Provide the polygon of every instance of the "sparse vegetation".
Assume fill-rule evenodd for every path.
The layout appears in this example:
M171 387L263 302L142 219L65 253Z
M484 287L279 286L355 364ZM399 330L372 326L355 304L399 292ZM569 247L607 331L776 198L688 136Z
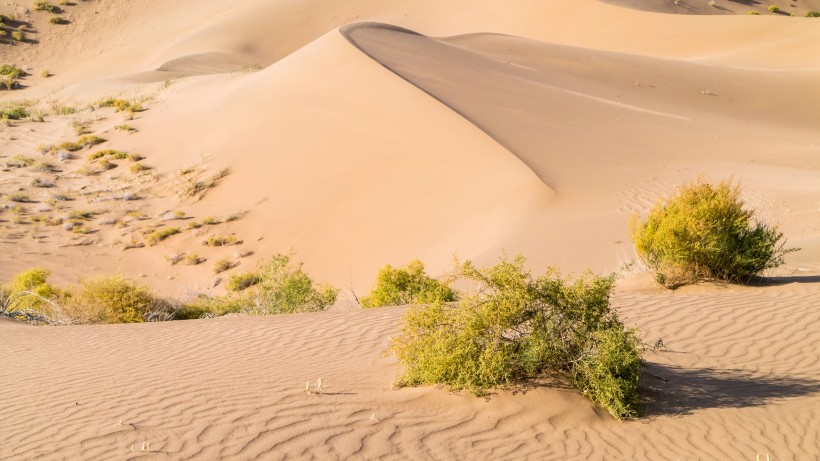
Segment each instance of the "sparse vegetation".
M59 8L51 4L47 1L43 0L37 0L34 4L34 11L41 11L51 13L53 14L59 12Z
M185 256L185 263L188 265L196 265L200 264L205 261L205 259L194 253L192 253Z
M768 11L772 13L776 13L780 12L780 8L778 6L774 5L770 5L768 8Z
M744 282L765 270L783 265L786 254L797 249L786 249L782 234L776 228L760 222L753 222L754 211L743 208L744 203L740 198L740 186L730 181L723 181L716 186L700 181L682 186L676 195L655 205L646 220L640 220L638 216L633 216L630 234L639 257L647 266L656 272L656 281L665 286L671 288L701 280L720 280L734 282Z
M423 263L415 259L403 267L394 268L390 264L378 271L376 285L368 296L361 300L361 306L369 308L387 306L393 306L409 304L427 304L435 302L451 302L456 300L456 293L445 283L431 278L426 275Z
M21 120L26 118L30 116L30 113L26 105L20 104L14 104L4 107L0 107L0 120ZM2 82L1 78L0 82Z
M520 256L511 261L503 258L495 267L477 268L471 262L457 263L456 276L480 285L479 290L456 303L437 302L414 308L406 313L400 334L390 344L405 369L397 382L398 386L444 384L454 389L466 389L481 395L491 388L529 380L545 373L556 373L567 378L569 383L618 418L628 418L637 415L637 391L641 364L637 338L634 331L626 329L608 302L615 278L586 275L573 282L563 279L554 269L535 279L524 268L524 259Z
M48 19L51 24L64 25L68 24L71 22L65 18L61 16L54 16Z
M22 155L16 155L11 159L6 161L5 164L7 168L24 168L32 165L37 161L34 158Z
M121 124L121 125L114 126L116 130L131 133L138 131L133 127L129 125L125 124Z
M138 162L133 164L129 167L129 171L134 174L139 174L151 170L151 167L148 166Z
M82 282L82 289L67 301L68 310L83 323L137 323L154 320L158 318L170 318L170 307L165 303L151 294L147 288L118 276L109 276Z
M820 17L820 12L819 12L815 10L810 10L805 13L805 17Z
M749 15L759 15L761 14L757 11L753 10L746 13Z
M10 193L7 197L9 201L20 203L28 203L32 201L30 197L26 194L21 192L16 192L12 193Z
M152 246L157 244L162 241L163 241L172 236L181 233L181 229L173 227L171 228L166 228L159 230L157 230L147 235L146 240L147 243Z

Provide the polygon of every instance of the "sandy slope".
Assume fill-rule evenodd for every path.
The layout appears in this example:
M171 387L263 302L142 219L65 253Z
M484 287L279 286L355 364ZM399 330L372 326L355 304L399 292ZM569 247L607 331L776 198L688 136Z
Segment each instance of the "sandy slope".
M229 318L163 324L45 328L0 323L0 384L6 391L0 417L0 430L4 435L0 459L283 459L289 457L323 459L603 459L755 459L756 453L770 453L776 460L810 460L820 452L820 369L815 346L820 339L817 278L766 288L698 288L675 293L658 292L639 277L628 280L613 301L630 321L641 328L648 344L661 337L669 351L648 353L649 418L620 424L570 390L537 388L518 393L502 392L486 400L428 388L391 390L389 385L398 371L393 359L381 356L404 310L400 308L258 318ZM305 382L321 377L326 387L323 395L305 394ZM149 453L142 452L143 441L149 443Z
M453 253L491 263L502 249L526 254L534 268L555 264L568 271L612 271L634 258L626 233L629 216L701 173L717 180L732 175L742 181L747 202L780 226L792 244L802 247L780 271L782 286L741 288L697 287L671 293L658 290L641 274L622 282L614 301L650 344L660 337L671 351L648 353L649 418L621 425L570 391L542 388L482 400L431 389L389 390L398 366L382 354L401 317L401 307L362 313L344 299L334 312L273 318L234 318L166 324L43 328L0 322L0 388L7 389L0 411L0 459L257 458L686 459L753 459L756 453L772 453L775 459L812 459L818 455L818 278L820 271L820 131L820 33L815 19L775 17L661 15L588 0L569 2L448 1L378 2L181 0L177 2L129 1L78 2L64 13L73 23L58 29L41 14L6 4L31 23L38 43L0 47L0 61L30 66L24 90L0 94L0 103L30 98L40 107L77 106L77 113L0 126L0 162L19 153L39 157L38 146L76 139L72 121L109 140L102 147L140 153L153 169L145 175L129 175L127 161L108 172L87 176L77 173L93 149L86 149L51 173L6 167L0 174L3 194L21 189L34 197L25 214L0 213L0 279L35 264L52 268L57 283L70 284L90 275L116 273L140 278L166 295L184 297L223 289L210 267L220 258L232 258L245 271L274 253L295 248L315 278L364 293L380 265L422 258L435 275L446 269ZM94 210L90 233L78 235L34 220L41 215L59 217L78 210ZM84 110L87 103L109 96L148 98L133 120L110 109ZM179 194L193 174L204 180L224 167L232 172L200 201ZM148 231L178 225L183 232L155 246L124 250ZM51 179L75 200L49 205L49 191L30 188L34 178ZM222 249L201 246L207 236L233 234L244 243ZM196 253L209 261L198 265L169 265L166 255ZM213 215L221 220L244 210L242 219L189 230L187 224ZM304 394L305 381L322 377L328 387L322 396ZM114 129L125 122L138 130L131 135ZM38 76L46 68L57 74L47 80ZM118 200L126 192L141 200Z

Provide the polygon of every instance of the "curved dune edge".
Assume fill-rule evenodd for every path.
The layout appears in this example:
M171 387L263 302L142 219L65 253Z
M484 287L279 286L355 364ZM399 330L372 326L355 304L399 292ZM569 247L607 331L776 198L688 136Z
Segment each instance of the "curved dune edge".
M502 391L487 400L430 388L390 389L398 370L395 359L382 356L391 336L396 333L404 308L243 318L237 317L156 324L37 328L0 321L0 385L6 390L0 425L4 437L0 457L7 459L67 457L77 459L118 459L149 454L159 459L241 459L283 457L335 459L382 458L488 459L755 459L756 454L770 453L774 459L810 459L820 450L820 364L814 348L820 339L820 294L816 277L768 288L693 288L674 293L647 291L642 280L630 280L631 288L617 292L612 300L631 324L639 327L647 344L661 337L669 351L647 352L648 418L620 424L573 391L546 387L517 392ZM324 394L305 394L305 384L322 377Z

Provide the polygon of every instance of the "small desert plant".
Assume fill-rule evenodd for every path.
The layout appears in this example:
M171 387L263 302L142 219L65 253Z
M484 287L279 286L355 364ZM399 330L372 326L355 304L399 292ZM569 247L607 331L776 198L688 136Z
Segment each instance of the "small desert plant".
M244 273L230 276L226 286L229 291L242 291L255 285L261 281L261 276L257 273Z
M17 104L6 107L0 107L0 119L5 120L21 120L26 118L31 115L27 107L21 104Z
M0 67L0 75L9 76L16 79L25 76L26 72L20 68L13 65L5 64Z
M34 164L32 169L35 171L42 172L46 172L46 173L55 171L55 166L50 163L46 161L40 161Z
M27 203L32 201L30 197L27 194L19 192L14 192L16 193L10 193L7 197L9 201L20 203Z
M134 174L139 174L150 170L152 168L148 166L138 162L133 164L129 167L129 171Z
M291 263L292 254L277 254L266 264L262 265L258 273L260 280L247 295L243 296L250 313L263 315L289 313L322 311L335 302L339 289L324 285L314 286L314 282L303 269L303 263Z
M478 291L453 304L438 302L413 308L406 313L400 333L391 343L391 348L404 367L404 374L397 380L398 385L446 384L453 389L467 389L482 395L487 389L532 379L546 372L566 376L571 384L620 419L636 415L638 383L641 365L635 331L626 329L608 302L615 278L588 274L573 282L564 279L554 269L535 279L524 267L524 258L520 256L511 261L503 258L495 267L477 268L469 261L456 264L456 276L479 285Z
M780 10L781 9L777 6L775 5L771 5L768 7L768 11L772 13L778 13Z
M40 73L41 78L48 78L52 76L51 72L47 70L45 70Z
M210 236L207 240L203 241L203 245L207 246L218 247L232 245L241 243L236 236L230 235L231 236L219 235L214 236Z
M16 155L11 159L6 161L5 164L7 168L22 168L30 166L37 162L35 158L29 157L21 155Z
M115 128L116 130L131 133L136 131L137 130L133 127L129 125L126 124L116 125Z
M786 254L798 249L787 249L781 232L774 227L753 220L754 211L746 209L740 197L740 187L731 181L724 181L715 186L701 181L682 186L675 196L657 203L644 222L636 215L632 218L630 235L639 257L645 264L656 272L656 280L663 285L671 288L701 280L715 279L734 282L743 282L767 269L782 265Z
M216 225L221 223L221 222L218 218L212 217L207 217L202 219L201 224L206 225Z
M68 24L71 22L65 18L61 16L54 16L48 19L51 24L63 25Z
M184 259L184 254L180 253L173 253L175 254L168 255L165 259L172 265L176 265L176 264Z
M810 10L805 13L805 17L820 17L820 12L819 12L815 10Z
M172 227L174 228L167 228L155 231L147 235L146 240L148 244L153 246L166 239L181 232L179 228Z
M194 253L185 256L185 263L188 265L196 265L200 264L205 261L205 259Z
M44 0L37 0L34 4L35 11L43 11L51 13L54 13L58 11L57 7Z
M12 39L13 39L18 42L22 42L25 41L26 37L25 32L21 30L15 30L10 33Z
M213 268L213 272L217 274L228 270L234 267L234 263L227 259L219 259L215 264Z
M388 264L378 272L376 284L368 296L361 300L362 306L367 308L411 304L427 304L435 302L451 302L456 300L456 294L450 289L446 283L431 278L426 275L423 263L415 259L405 266L397 269Z
M50 180L41 178L36 178L32 181L31 185L34 187L43 188L50 188L55 186L54 182Z
M759 15L761 14L757 11L752 10L747 13L749 15Z

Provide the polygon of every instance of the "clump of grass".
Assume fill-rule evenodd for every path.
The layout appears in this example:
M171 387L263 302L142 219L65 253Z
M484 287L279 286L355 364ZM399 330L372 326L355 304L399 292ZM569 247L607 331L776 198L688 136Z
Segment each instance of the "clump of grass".
M99 161L98 160L97 165L99 169L105 171L113 169L117 167L117 164L107 159L103 159Z
M237 237L232 235L228 236L224 235L217 235L215 236L210 236L207 240L203 241L203 245L207 246L216 247L227 246L241 243Z
M152 246L157 244L162 241L163 241L172 236L181 233L180 229L175 227L171 227L154 231L147 235L146 240L147 243Z
M749 15L759 15L761 14L757 11L753 10L746 13Z
M131 133L138 131L133 127L129 125L125 124L120 125L115 126L115 130Z
M113 98L107 98L98 102L98 106L102 108L114 108L116 112L127 112L132 115L136 112L141 112L145 110L145 108L139 104L129 101L121 99Z
M50 163L46 161L35 162L32 169L35 171L42 172L48 172L46 173L52 172L56 170L55 166Z
M820 17L820 12L815 10L810 10L805 13L805 17Z
M48 19L51 24L64 25L68 24L71 22L65 18L61 16L54 16Z
M8 106L4 107L0 107L0 120L23 120L31 115L26 105L22 104L15 104ZM6 85L8 90L13 88L13 84ZM0 85L4 84L1 78L0 80Z
M133 164L129 167L129 171L134 174L139 174L143 173L152 169L152 168L148 166L138 162Z
M28 203L32 202L31 198L26 194L21 192L17 192L13 193L9 193L7 197L9 201L20 203Z
M219 171L208 179L206 180L199 180L198 176L188 178L184 181L181 194L187 197L191 197L200 200L212 189L216 187L222 179L229 175L231 171L228 167ZM186 175L190 173L190 172L185 173Z
M56 146L50 146L48 150L53 151L60 149L66 150L72 152L78 151L87 148L106 142L106 139L92 135L83 135L75 142L64 142Z
M207 217L202 219L201 223L204 225L217 225L221 223L221 222L218 218L214 217L210 216L212 217Z
M87 220L92 219L94 215L92 212L83 210L72 210L68 212L66 217L70 220Z
M203 224L197 221L190 221L192 222L188 223L188 229L197 229L201 228Z
M644 221L636 215L632 218L630 236L635 245L639 257L645 264L656 272L656 280L667 288L672 288L701 280L720 280L732 282L744 282L765 270L783 265L785 254L798 249L786 248L782 233L775 227L753 220L754 210L744 209L744 203L740 198L740 187L731 181L721 182L715 186L699 180L681 187L675 196L658 202Z
M0 292L0 313L9 316L13 316L14 312L24 312L28 310L38 311L50 301L54 300L61 295L61 291L47 282L51 272L45 268L36 267L21 272L15 275L10 282L3 286Z
M127 152L111 149L102 150L88 155L88 160L91 161L96 160L106 156L110 158L120 160L128 158L129 154Z
M768 11L772 13L778 13L780 10L781 9L777 6L775 5L771 5L768 7Z
M34 158L22 155L16 155L5 162L6 168L24 168L33 165L37 160Z
M185 263L188 265L197 265L202 263L206 260L205 259L194 253L192 253L185 256Z
M457 299L456 293L444 282L428 277L425 272L423 263L415 259L405 266L397 268L387 265L378 272L376 284L368 296L361 300L362 306L369 308L387 306L393 306L409 304L427 304L435 302L451 302Z
M242 291L255 285L261 282L261 276L257 273L250 273L237 274L230 276L226 286L229 291L235 292Z
M18 42L22 42L26 40L26 36L24 31L20 30L13 30L10 35L13 39Z
M455 276L482 287L455 304L438 302L414 308L407 312L400 333L391 343L391 348L405 369L397 384L401 386L444 384L454 389L467 389L480 395L492 388L530 380L545 373L560 374L590 399L604 407L618 419L637 415L638 384L641 367L638 339L634 331L627 329L608 303L615 277L586 275L575 281L565 280L556 270L549 270L542 277L533 277L524 267L524 258L520 256L512 260L503 259L494 267L478 268L469 261L457 264Z
M182 253L175 253L170 255L169 255L165 258L171 265L175 265L181 261L182 261L185 255Z
M43 70L40 75L42 79L43 78L48 78L52 76L51 72L47 70Z
M215 262L213 269L213 272L217 274L228 270L234 267L234 263L227 259L221 259Z
M128 155L128 159L133 162L138 162L144 159L144 158L142 155L134 153Z
M54 14L59 12L59 8L56 6L51 4L45 0L36 0L34 4L34 11L41 11L50 13Z

